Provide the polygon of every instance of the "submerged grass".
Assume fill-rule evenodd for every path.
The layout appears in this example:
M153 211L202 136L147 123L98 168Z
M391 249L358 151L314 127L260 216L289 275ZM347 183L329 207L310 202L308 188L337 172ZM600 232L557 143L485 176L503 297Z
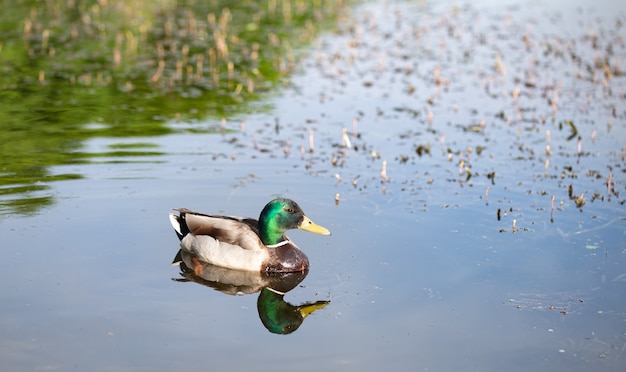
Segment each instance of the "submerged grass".
M132 125L176 117L204 118L208 115L226 115L239 110L279 84L293 69L298 48L311 42L322 29L333 22L345 2L334 0L306 2L285 0L281 1L242 2L236 5L226 1L166 1L132 2L113 0L108 2L76 1L22 2L10 8L0 20L0 31L5 42L0 50L2 61L1 98L12 103L12 116L24 112L25 119L40 118L78 123L93 121L108 123L126 122Z
M23 1L4 6L0 19L0 118L4 130L0 132L0 184L8 194L17 178L27 185L46 181L50 166L84 162L89 155L78 151L85 139L98 137L158 136L171 133L170 121L196 121L211 117L218 119L240 113L266 109L262 99L282 84L293 70L300 49L310 43L324 29L332 26L346 4L343 0L322 0L310 1L278 0L233 2L217 0L201 1L188 0L122 1L53 0L45 2ZM106 154L113 156L138 156L138 152L119 151Z

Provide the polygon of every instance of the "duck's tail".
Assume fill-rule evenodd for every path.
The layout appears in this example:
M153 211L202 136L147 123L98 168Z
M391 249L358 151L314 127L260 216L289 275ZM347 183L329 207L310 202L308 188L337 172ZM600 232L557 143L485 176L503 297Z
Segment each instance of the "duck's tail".
M185 214L181 211L179 215L171 214L169 216L170 222L174 229L179 239L182 240L184 236L190 233L190 231L186 223L185 218Z

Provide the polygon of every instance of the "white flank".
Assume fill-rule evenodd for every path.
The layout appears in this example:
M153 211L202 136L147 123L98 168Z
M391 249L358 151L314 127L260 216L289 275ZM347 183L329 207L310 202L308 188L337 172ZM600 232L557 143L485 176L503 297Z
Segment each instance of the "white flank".
M181 245L184 250L193 254L202 261L223 267L240 270L259 271L263 262L268 258L268 254L266 250L261 249L255 250L244 249L239 246L219 241L211 236L205 235L197 235L189 234L181 240Z

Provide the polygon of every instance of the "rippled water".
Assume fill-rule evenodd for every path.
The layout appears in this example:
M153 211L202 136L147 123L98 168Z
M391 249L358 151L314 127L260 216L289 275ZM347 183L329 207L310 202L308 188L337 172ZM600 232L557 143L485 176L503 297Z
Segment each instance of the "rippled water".
M323 37L309 52L298 73L272 102L272 112L198 123L171 123L172 134L155 137L90 139L77 152L94 155L88 163L53 167L52 174L81 176L55 183L45 193L54 201L34 214L4 216L0 224L6 254L1 266L0 360L9 370L171 370L175 369L258 370L592 370L621 371L626 364L626 269L624 148L626 139L624 13L610 2L581 2L576 6L527 2L465 4L382 2L359 4L339 32ZM204 280L170 264L179 245L166 217L172 207L186 207L201 211L256 217L265 203L275 196L293 197L314 221L332 230L329 238L296 231L289 234L307 254L312 265L305 278L283 296L261 290L263 278L240 278L206 269ZM301 305L315 306L307 318L291 320L296 329L287 335L273 334L267 324L275 305L296 316ZM239 286L222 286L209 279L217 277Z

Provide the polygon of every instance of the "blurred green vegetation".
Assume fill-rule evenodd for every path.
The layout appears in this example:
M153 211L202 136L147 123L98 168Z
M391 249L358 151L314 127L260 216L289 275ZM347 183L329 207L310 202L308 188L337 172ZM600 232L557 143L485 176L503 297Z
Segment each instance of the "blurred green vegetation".
M78 152L85 139L100 136L120 137L162 135L172 131L167 124L173 120L192 121L213 117L218 118L265 109L263 99L286 79L293 70L300 50L314 39L323 29L331 27L346 4L341 0L276 0L235 2L218 0L45 0L2 0L0 18L0 159L0 213L14 211L29 213L52 201L46 196L32 196L31 192L45 190L49 181L81 177L75 174L51 174L50 167L56 165L88 162L89 158Z

